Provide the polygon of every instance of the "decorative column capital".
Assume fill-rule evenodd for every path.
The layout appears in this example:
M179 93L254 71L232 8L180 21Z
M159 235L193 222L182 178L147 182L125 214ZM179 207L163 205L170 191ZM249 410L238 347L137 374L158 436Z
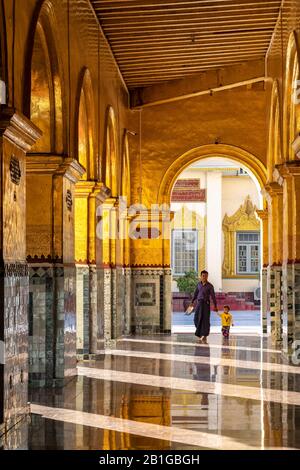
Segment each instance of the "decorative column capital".
M282 164L276 165L273 174L274 178L281 187L284 183L284 179L300 176L300 160L292 160L286 162Z
M300 158L300 132L298 132L296 137L292 144L291 144L297 158Z
M36 126L27 118L13 108L5 107L2 106L0 116L0 137L6 137L10 142L18 147L25 152L28 152L38 139L42 137L42 131Z
M81 180L76 183L76 197L81 197L86 198L88 197L98 199L101 204L110 196L110 190L101 182L90 180Z
M102 203L104 203L107 199L111 197L111 191L103 182L97 181L99 182L95 182L94 185L92 193L90 197L94 197L100 201Z
M283 194L283 190L282 186L278 181L274 181L267 184L262 190L262 194L266 199L268 203L271 203L272 202L272 198Z
M86 171L84 167L75 159L67 157L62 159L62 162L58 168L55 173L55 176L58 175L64 176L68 178L72 183L76 184L82 177L85 173Z
M268 217L269 213L267 209L261 210L256 209L255 214L256 212L257 217L261 220L264 221L268 220Z
M26 173L46 174L50 174L54 176L64 176L69 179L73 184L77 183L82 177L85 171L84 167L75 159L54 154L27 154L26 163Z
M117 197L111 197L111 195L108 197L106 197L102 204L103 209L110 210L112 210L118 208L119 204L119 201Z

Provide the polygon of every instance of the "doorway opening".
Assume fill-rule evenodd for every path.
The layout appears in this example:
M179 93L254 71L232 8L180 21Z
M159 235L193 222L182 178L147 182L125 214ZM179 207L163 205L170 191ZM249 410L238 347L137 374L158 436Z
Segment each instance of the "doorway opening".
M262 238L261 222L255 211L263 208L263 200L259 181L249 168L237 161L223 156L212 156L195 161L184 169L177 177L171 193L171 209L175 214L171 225L171 237L170 241L172 278L172 332L177 333L185 333L194 332L193 315L186 315L185 310L190 301L200 273L204 269L209 272L209 281L214 285L219 311L223 310L223 305L229 305L234 319L233 332L250 333L260 333L262 321L261 314L261 294ZM220 319L215 312L211 312L211 332L221 332Z

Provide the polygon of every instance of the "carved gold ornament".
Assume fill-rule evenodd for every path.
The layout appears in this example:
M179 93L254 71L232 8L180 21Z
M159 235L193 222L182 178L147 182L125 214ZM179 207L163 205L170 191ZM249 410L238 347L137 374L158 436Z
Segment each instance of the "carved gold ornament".
M236 277L236 232L243 231L260 231L260 223L255 212L257 210L256 206L252 202L250 196L247 196L246 200L234 214L229 217L226 213L223 220L224 246L224 256L222 272L223 277Z

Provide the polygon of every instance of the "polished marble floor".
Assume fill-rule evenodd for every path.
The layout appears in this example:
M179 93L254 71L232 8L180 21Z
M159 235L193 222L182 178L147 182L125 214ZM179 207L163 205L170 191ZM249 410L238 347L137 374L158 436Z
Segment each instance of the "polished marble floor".
M261 312L252 310L253 311L232 311L234 322L234 326L230 327L232 332L238 334L253 333L258 334L261 330ZM194 315L187 315L183 312L173 312L172 321L172 332L176 334L177 333L194 333ZM219 333L220 331L221 320L216 313L212 312L211 317L211 333Z
M255 335L232 335L228 343L223 344L220 334L211 334L208 345L196 344L194 334L173 334L172 336L138 337L128 338L118 341L116 348L105 352L97 361L78 363L78 377L68 382L63 389L30 390L31 417L7 436L3 448L42 449L90 449L105 450L140 449L144 450L257 449L300 449L300 367L286 364L280 352L271 345L268 338Z

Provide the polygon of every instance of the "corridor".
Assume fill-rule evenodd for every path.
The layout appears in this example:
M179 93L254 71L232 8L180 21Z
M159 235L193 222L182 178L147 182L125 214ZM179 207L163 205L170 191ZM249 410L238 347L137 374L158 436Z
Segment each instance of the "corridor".
M242 450L267 449L300 449L300 368L285 364L279 351L272 347L266 338L253 335L238 336L232 335L228 344L222 344L221 334L211 334L208 345L196 343L192 334L141 338L125 338L117 342L117 347L98 357L96 361L78 363L78 377L68 382L63 390L31 391L31 422L24 423L7 436L4 448L53 449L136 450L140 449L175 450L228 449Z
M207 449L300 449L300 196L300 0L0 0L0 448L7 449L194 450ZM195 343L193 316L184 315L196 291L207 317L195 317L208 328L208 314L212 310L209 345ZM229 344L221 344L220 318L212 312L232 311L234 321ZM196 290L202 273L211 286Z

